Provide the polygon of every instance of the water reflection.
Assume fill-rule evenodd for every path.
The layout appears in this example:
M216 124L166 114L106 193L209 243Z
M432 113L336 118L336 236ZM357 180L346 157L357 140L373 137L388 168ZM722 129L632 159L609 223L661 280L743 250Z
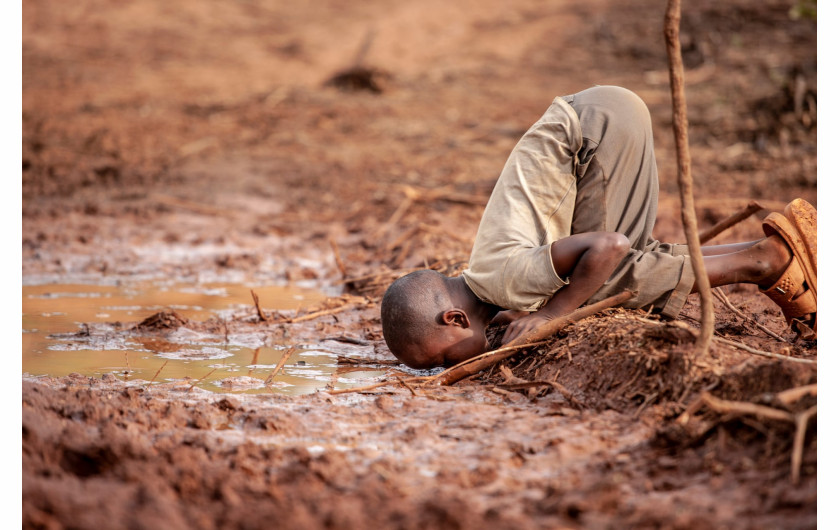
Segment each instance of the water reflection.
M365 346L331 342L316 344L272 344L269 348L258 334L229 336L224 340L183 328L165 338L126 334L124 330L156 312L169 308L192 320L203 321L215 315L223 317L251 305L250 286L231 284L210 284L197 288L193 285L159 287L153 284L120 286L52 285L23 286L23 373L32 376L65 376L74 372L93 377L111 374L127 381L140 380L158 383L189 379L196 387L218 392L303 394L323 389L329 384L339 389L366 383L385 372L363 367L337 370L339 354L366 351ZM297 309L315 304L325 296L318 291L284 286L260 286L258 290L262 307L274 310ZM271 375L282 361L283 366Z

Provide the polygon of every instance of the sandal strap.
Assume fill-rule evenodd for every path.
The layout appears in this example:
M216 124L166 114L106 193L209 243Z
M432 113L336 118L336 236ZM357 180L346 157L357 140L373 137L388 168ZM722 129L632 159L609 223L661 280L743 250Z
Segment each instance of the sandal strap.
M766 295L781 308L786 320L790 323L791 319L808 315L817 311L817 302L813 292L809 287L797 297L796 293L805 285L805 277L798 259L794 257L784 272L774 284L766 289L761 289L762 293Z

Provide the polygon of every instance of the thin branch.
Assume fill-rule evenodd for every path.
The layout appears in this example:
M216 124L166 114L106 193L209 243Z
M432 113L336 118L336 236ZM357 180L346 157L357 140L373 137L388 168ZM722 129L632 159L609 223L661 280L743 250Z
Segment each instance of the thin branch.
M157 371L153 377L146 386L150 386L156 378L161 372L168 362L168 358L163 364Z
M250 290L257 312L260 321L265 322L268 320L264 314L260 306L259 302L259 298L255 291L252 289Z
M798 401L803 397L808 395L813 396L817 396L817 385L815 382L814 384L806 385L789 389L778 393L776 397L784 405L789 406Z
M547 344L547 341L516 345L503 347L490 351L484 353L461 362L431 377L433 380L467 365L482 359L495 356L500 353L513 352L528 348Z
M264 383L265 387L269 385L278 372L284 369L285 364L294 351L294 347L290 347L285 350L282 358L277 364L269 376L265 379Z
M735 307L720 288L711 289L713 294L719 300L730 310L742 318L751 322L767 334L780 342L789 343L788 341L774 332L764 326Z
M701 398L706 405L711 409L720 413L731 413L752 415L761 418L780 421L794 422L795 418L791 413L770 407L747 402L723 400L715 397L708 393L704 393Z
M698 237L701 244L706 243L724 231L738 223L748 218L755 213L764 209L764 207L753 200L744 208L700 233Z
M807 364L817 364L816 360L788 356L756 349L739 342L716 336L715 335L714 340L740 349L747 352L765 357Z
M406 383L404 379L397 377L397 379L402 386L409 390L412 395L412 396L417 397L417 394L413 388L407 383Z
M690 261L694 272L696 284L701 298L701 329L695 344L697 358L705 357L708 353L714 331L714 309L710 283L703 260L697 225L693 194L693 186L688 137L688 122L684 88L684 71L679 38L680 12L680 0L669 0L665 18L664 31L669 62L669 69L673 111L673 127L677 150L678 170L678 179L681 195L681 211L685 234L689 249Z
M329 394L334 395L348 393L363 392L387 386L392 386L396 384L416 383L428 381L433 376L424 376L420 377L415 377L407 379L399 379L396 381L391 380L360 387L325 391Z
M797 414L795 418L796 430L794 440L794 444L791 456L791 475L793 484L798 485L800 478L802 458L804 447L804 442L808 424L811 418L815 417L817 412L817 405L814 405L805 411Z
M323 316L339 313L349 309L356 305L358 301L350 301L339 307L317 311L293 318L288 321L291 323L297 323L314 319Z
M199 383L208 377L218 369L216 368L215 368L209 372L205 375L192 383L188 389L187 392L189 392Z

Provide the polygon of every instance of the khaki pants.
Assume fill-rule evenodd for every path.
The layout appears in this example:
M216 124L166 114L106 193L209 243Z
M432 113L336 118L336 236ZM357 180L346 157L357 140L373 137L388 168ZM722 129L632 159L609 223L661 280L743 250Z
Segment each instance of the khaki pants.
M611 86L598 86L564 98L578 114L583 138L583 143L576 160L577 193L571 232L609 231L622 233L629 238L632 250L601 289L589 299L590 304L628 289L639 293L623 305L632 308L652 306L663 314L672 318L678 315L694 284L694 274L688 256L687 245L662 244L651 237L658 205L658 174L655 160L650 116L647 108L640 98L628 90Z

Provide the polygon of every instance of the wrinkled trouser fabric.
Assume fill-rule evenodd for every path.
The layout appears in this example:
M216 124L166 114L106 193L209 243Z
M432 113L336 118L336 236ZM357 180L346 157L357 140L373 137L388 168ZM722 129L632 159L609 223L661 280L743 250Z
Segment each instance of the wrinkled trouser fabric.
M583 143L576 160L577 193L571 233L598 231L620 232L629 238L631 250L601 289L590 298L588 303L596 302L628 289L638 294L622 305L631 308L652 307L672 318L679 314L694 284L694 274L689 260L687 245L661 243L651 237L658 207L658 174L655 160L650 114L642 100L629 90L612 86L597 86L564 98L579 116L583 138Z

